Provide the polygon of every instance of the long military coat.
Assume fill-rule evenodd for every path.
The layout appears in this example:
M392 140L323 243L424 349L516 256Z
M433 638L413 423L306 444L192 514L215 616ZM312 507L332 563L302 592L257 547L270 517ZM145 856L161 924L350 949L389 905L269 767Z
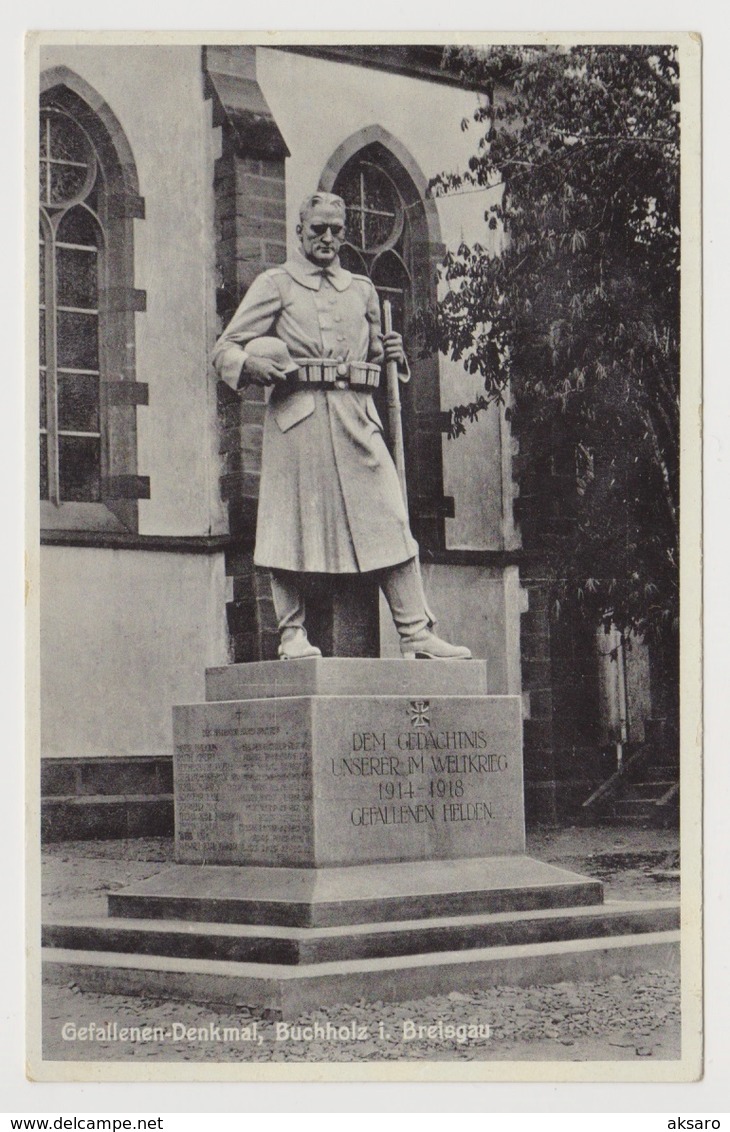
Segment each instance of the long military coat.
M397 473L383 437L382 425L371 395L365 391L305 389L274 386L266 407L255 556L257 565L297 572L349 573L371 571L404 562L417 554L402 498ZM273 334L286 344L293 358L333 358L343 361L364 361L381 356L379 300L368 277L350 274L337 262L323 271L300 254L283 265L265 272L255 280L215 348L213 358L219 377L234 388L238 387L246 344L255 338Z

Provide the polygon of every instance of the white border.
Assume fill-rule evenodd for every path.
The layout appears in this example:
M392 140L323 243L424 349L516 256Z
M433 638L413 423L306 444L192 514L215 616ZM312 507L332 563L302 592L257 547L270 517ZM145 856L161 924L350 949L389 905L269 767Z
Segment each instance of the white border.
M710 698L707 720L708 827L710 851L707 856L708 978L709 989L706 1028L708 1051L705 1080L697 1085L472 1085L456 1090L446 1085L290 1086L130 1085L29 1085L20 1077L23 1022L20 995L22 869L6 867L10 861L19 862L22 781L20 771L20 647L18 537L9 544L13 552L2 576L14 616L6 620L7 662L3 691L10 694L5 716L9 720L3 796L14 807L1 826L14 837L5 854L4 1011L2 1072L8 1109L16 1111L242 1111L383 1111L556 1111L626 1111L721 1112L727 1108L729 1062L724 1039L728 1000L727 963L721 938L727 938L726 853L719 838L726 825L729 798L727 760L719 734L719 699ZM709 691L717 694L720 674L713 660L720 647L722 618L721 599L727 589L720 566L726 524L718 511L724 491L712 476L722 474L727 438L728 390L723 383L719 336L710 329L727 323L727 285L723 294L720 280L727 254L719 242L727 239L725 121L726 18L708 4L613 3L610 24L620 33L631 29L693 27L705 35L705 150L710 172L706 174L705 227L707 235L706 308L710 330L706 345L708 519L707 524L707 591L713 613L708 629ZM150 7L130 0L123 10L109 10L112 20L103 19L97 4L68 2L60 12L48 3L29 3L11 26L7 15L4 20L6 60L2 68L7 149L20 153L18 123L22 121L21 36L26 27L100 28L143 27ZM5 407L6 442L1 451L8 465L4 478L6 517L15 535L21 521L21 410L22 339L20 331L20 213L13 190L7 215L18 238L7 261L18 267L3 278L6 355ZM417 21L409 20L402 7L367 4L368 24L381 30L446 26L476 29L484 21L476 6L442 6L438 14L419 6ZM207 3L202 12L190 3L154 6L154 29L204 26L208 29L235 27L241 20L240 4ZM544 26L571 28L587 28L585 4L540 5L514 2L509 7L509 21L500 21L509 32ZM344 5L318 4L317 24L332 29L353 26ZM303 9L282 4L278 27L302 27ZM259 14L246 11L247 27L254 32L265 10L271 28L273 6L268 2ZM589 24L605 29L608 18Z

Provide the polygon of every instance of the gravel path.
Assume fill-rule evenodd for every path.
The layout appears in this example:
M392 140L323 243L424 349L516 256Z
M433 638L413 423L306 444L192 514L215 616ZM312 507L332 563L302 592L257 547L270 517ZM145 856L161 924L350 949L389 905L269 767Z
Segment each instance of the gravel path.
M264 1011L94 994L69 986L44 987L44 1057L52 1060L191 1062L354 1062L403 1060L460 1061L561 1061L676 1059L680 1056L679 984L677 976L664 970L637 975L536 987L498 987L402 1003L358 1003L309 1013L285 1025ZM573 829L533 833L527 852L546 861L599 877L605 882L607 899L675 899L679 893L673 871L678 866L677 835L671 831ZM172 843L159 838L120 842L63 843L44 849L44 905L46 913L86 915L104 913L106 893L159 871L172 861ZM120 1031L137 1027L140 1040L120 1040Z
M620 1060L636 1058L680 1058L678 978L665 972L653 972L635 976L527 988L503 987L401 1003L360 1003L308 1013L286 1024L246 1010L83 993L72 987L44 988L45 1057L50 1059L225 1062L444 1060ZM115 1040L124 1028L160 1027L164 1040ZM79 1030L94 1023L101 1040L64 1040L62 1032L70 1022ZM108 1031L110 1020L118 1025L115 1034Z

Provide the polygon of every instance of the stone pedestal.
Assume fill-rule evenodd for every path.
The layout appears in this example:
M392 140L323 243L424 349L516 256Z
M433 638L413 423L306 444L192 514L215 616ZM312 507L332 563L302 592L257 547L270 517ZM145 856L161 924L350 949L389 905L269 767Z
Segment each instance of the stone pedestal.
M483 662L456 663L316 659L296 662L267 662L208 672L206 704L174 709L175 757L176 854L181 863L307 867L460 859L524 853L520 698L486 695L486 667Z
M498 982L553 981L677 962L678 907L671 905L604 905L601 882L533 860L524 853L520 698L488 695L485 663L320 658L294 662L265 662L207 670L205 703L175 708L176 865L124 891L109 894L107 920L55 922L44 927L47 978L73 979L89 989L263 1005L287 1014L350 998L405 999Z

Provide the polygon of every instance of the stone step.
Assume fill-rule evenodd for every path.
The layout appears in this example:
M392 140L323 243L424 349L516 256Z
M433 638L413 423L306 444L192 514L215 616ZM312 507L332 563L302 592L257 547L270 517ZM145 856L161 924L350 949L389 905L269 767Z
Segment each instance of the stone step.
M627 796L615 799L612 804L614 812L617 816L647 818L657 816L657 811L667 810L677 806L677 796L666 806L659 805L661 793L654 797L635 797Z
M673 930L679 927L679 903L638 903L613 903L592 907L419 920L329 928L290 928L174 921L109 919L56 921L43 927L43 946L55 948L220 960L225 961L293 965L476 949L572 939Z
M679 777L679 761L663 763L653 761L643 768L642 773L657 778L666 779L674 781Z
M674 784L674 779L656 780L627 783L625 797L632 796L636 798L644 798L657 800L665 794Z
M108 915L121 918L189 920L199 922L314 927L492 913L599 904L604 900L602 882L523 856L504 856L416 862L393 862L314 869L178 865L108 897Z
M79 796L119 796L142 795L146 797L171 795L173 788L173 760L170 756L158 756L41 758L41 798Z
M61 841L123 839L141 837L172 837L174 830L174 796L170 794L137 795L133 794L115 795L56 796L46 797L41 800L41 820L42 842L47 843Z
M42 758L41 763L41 828L43 841L106 839L141 837L167 837L172 836L174 821L172 756L147 757L143 756L109 757Z
M638 971L679 970L679 931L659 931L646 933L515 945L388 958L373 958L293 966L101 952L46 949L43 958L44 981L57 984L75 983L81 990L97 993L148 996L197 1002L239 1004L276 1011L284 1017L295 1017L304 1011L352 1001L406 1001L497 985L541 985L579 979L604 979L613 974L629 975Z

